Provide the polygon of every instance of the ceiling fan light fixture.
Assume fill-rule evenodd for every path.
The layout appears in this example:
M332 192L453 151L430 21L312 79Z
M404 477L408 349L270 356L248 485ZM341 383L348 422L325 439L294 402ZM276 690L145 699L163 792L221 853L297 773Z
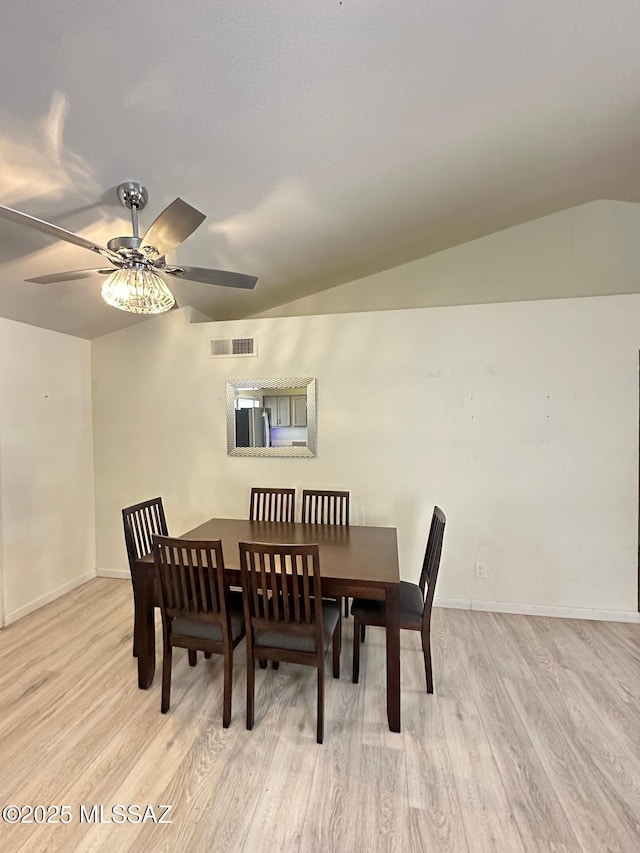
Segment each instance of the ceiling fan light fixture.
M135 267L117 270L108 277L102 287L101 294L103 299L111 306L127 312L141 314L156 314L166 312L174 306L175 300L163 279L159 275L145 267Z

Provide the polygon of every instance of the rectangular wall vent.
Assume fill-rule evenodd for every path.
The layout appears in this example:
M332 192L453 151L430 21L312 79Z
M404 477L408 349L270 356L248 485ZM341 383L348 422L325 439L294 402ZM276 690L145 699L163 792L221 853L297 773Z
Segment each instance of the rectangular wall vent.
M245 338L219 339L214 339L210 341L210 357L238 357L257 356L257 348L255 339L250 336Z

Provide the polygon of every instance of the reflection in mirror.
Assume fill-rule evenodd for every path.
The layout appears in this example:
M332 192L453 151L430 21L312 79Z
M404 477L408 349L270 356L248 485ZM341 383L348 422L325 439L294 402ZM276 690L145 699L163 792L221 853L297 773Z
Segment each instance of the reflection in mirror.
M228 380L226 389L228 454L234 456L300 456L307 457L316 455L316 380L305 378L287 378L283 379L272 379Z

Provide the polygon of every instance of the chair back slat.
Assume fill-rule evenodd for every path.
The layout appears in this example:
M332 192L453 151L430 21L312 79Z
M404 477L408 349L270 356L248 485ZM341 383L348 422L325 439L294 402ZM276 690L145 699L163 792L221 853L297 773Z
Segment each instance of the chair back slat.
M295 506L295 489L283 488L255 488L251 489L249 520L273 521L278 522L293 522Z
M125 541L130 568L134 562L151 553L153 535L167 535L168 531L161 496L126 508L122 510Z
M349 526L349 511L350 493L346 491L314 490L303 490L302 503L302 522L306 523Z
M247 622L253 628L275 627L289 629L301 633L317 634L319 643L322 638L322 597L318 550L318 545L288 545L239 542L242 587L244 595Z
M227 618L227 602L224 579L224 559L220 540L202 541L174 539L166 536L153 536L154 559L159 579L160 603L163 613L172 618L180 616L201 621L218 622Z
M179 582L179 597L173 606L179 611L188 612L191 598L195 597L190 594L190 590L194 588L187 581L187 574L190 568L190 560L186 566L181 565L180 550L176 545L171 550L173 559L169 564L172 576L176 577Z
M425 606L422 620L429 620L433 601L440 562L446 521L446 516L437 505L433 512L429 534L419 581L419 585L425 600Z

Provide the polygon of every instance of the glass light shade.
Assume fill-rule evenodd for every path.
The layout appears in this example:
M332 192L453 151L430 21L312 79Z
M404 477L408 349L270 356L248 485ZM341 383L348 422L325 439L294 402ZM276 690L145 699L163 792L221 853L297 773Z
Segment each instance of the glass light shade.
M103 299L110 305L121 310L141 314L155 314L165 312L173 307L175 300L162 278L155 273L145 268L120 269L110 275L103 284L101 292Z

